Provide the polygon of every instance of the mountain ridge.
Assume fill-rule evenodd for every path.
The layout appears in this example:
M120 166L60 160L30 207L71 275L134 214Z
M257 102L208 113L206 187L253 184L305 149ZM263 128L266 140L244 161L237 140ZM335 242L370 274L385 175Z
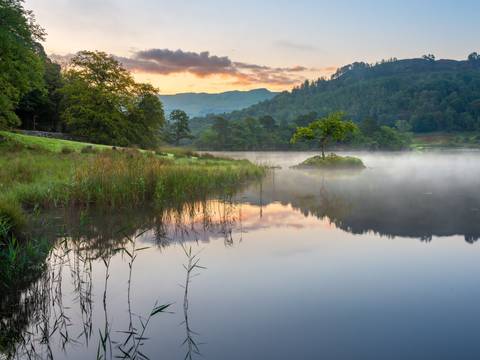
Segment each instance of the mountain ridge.
M169 95L158 95L164 106L165 113L168 114L173 110L180 109L184 111L191 117L200 117L215 114L220 114L227 113L245 108L263 101L271 99L280 93L270 91L264 88L260 88L246 91L238 90L228 91L219 93L193 92L181 93Z

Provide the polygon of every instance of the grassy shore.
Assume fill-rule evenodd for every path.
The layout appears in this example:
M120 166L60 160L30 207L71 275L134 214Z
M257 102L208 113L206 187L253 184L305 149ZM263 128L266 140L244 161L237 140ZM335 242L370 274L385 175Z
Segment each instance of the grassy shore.
M9 234L20 234L26 221L26 213L50 207L85 206L103 206L107 207L138 206L145 202L153 201L160 204L178 203L197 199L218 193L233 192L242 182L263 176L264 169L248 162L214 158L176 149L160 149L155 152L132 149L117 149L110 147L63 140L42 138L5 132L0 132L0 235L5 237Z
M449 133L443 132L433 132L435 133L415 134L410 148L419 150L426 149L458 148L480 148L480 132L453 132Z

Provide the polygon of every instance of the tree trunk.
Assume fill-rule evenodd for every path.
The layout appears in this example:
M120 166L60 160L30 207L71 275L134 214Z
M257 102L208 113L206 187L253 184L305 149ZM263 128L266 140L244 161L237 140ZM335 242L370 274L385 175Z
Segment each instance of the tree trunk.
M325 159L325 141L322 140L321 143L322 159Z

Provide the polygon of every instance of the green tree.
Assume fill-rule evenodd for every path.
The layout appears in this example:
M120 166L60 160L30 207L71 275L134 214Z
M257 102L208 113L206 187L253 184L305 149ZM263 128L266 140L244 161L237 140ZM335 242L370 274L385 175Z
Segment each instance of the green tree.
M277 125L274 118L272 116L266 115L267 116L262 116L259 120L260 123L265 130L271 132L275 131L277 127Z
M412 130L412 127L408 121L404 120L397 120L395 123L395 128L396 126L397 130L403 133L404 133L408 132Z
M396 151L401 150L407 148L411 141L410 136L406 133L402 133L394 129L387 126L381 126L379 130L374 134L373 138L375 142L377 149L382 150L392 150Z
M28 129L48 131L60 131L59 108L61 97L60 90L63 85L60 66L49 59L40 45L40 57L42 60L44 71L43 78L45 85L45 90L34 89L22 97L17 107L16 112L21 121L21 128Z
M15 112L16 107L23 96L35 89L43 91L44 87L42 62L38 54L39 50L38 41L43 40L45 33L43 29L36 24L32 13L24 8L22 0L0 0L0 128L12 127L20 125L20 121Z
M345 120L345 114L341 112L336 112L330 114L327 116L311 123L306 127L301 127L297 128L291 140L293 144L300 140L317 140L321 148L323 158L325 158L325 151L328 145L332 141L342 141L346 138L348 134L355 132L358 128L353 122Z
M69 132L77 136L85 138L92 142L124 146L135 144L141 146L150 146L155 142L164 123L163 110L159 101L154 99L157 95L156 89L149 85L136 83L130 73L119 64L113 57L101 52L81 51L73 58L69 67L65 74L65 85L62 90L63 95L61 116Z
M231 144L229 144L231 136L230 137L231 134L230 125L228 120L221 116L216 116L213 122L212 129L217 135L218 146L222 148L226 148Z
M189 125L189 117L184 111L177 109L178 110L173 110L170 114L169 118L170 122L169 126L170 128L170 137L175 145L179 146L181 139L192 139L193 137L190 130Z
M132 139L133 143L142 145L142 146L151 148L156 146L165 126L165 119L163 107L160 101L155 88L148 84L138 84L133 104L129 110L129 115L128 115L133 131L132 135L136 138Z

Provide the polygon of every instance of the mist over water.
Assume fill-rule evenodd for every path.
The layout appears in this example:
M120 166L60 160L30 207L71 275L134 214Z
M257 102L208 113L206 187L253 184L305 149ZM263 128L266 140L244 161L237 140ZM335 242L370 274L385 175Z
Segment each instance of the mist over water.
M265 203L279 202L283 204L289 203L304 214L328 219L344 230L359 234L372 231L381 235L414 237L429 240L434 236L464 235L466 241L476 241L480 234L480 151L438 151L423 153L353 153L352 155L362 158L368 169L359 171L347 171L325 172L310 170L291 169L290 167L303 161L308 155L301 153L235 153L230 155L237 157L246 157L256 162L281 166L280 170L276 170L263 182L261 201ZM245 199L258 205L260 197L257 188L245 194Z
M150 321L140 351L153 359L475 359L480 355L477 333L480 329L480 288L478 280L480 249L480 151L440 151L421 153L355 153L368 167L361 171L324 172L289 168L312 155L308 153L227 153L223 155L276 166L262 182L252 184L235 195L186 205L179 209L150 209L61 214L53 214L45 224L45 233L58 239L44 276L26 289L18 298L0 298L2 330L17 334L14 343L0 342L0 353L12 352L22 359L32 355L32 344L38 358L78 359L122 356L118 346L127 341L126 330L142 328L138 316L147 317L156 302L173 305ZM136 254L135 262L120 247ZM187 271L196 260L199 267Z

